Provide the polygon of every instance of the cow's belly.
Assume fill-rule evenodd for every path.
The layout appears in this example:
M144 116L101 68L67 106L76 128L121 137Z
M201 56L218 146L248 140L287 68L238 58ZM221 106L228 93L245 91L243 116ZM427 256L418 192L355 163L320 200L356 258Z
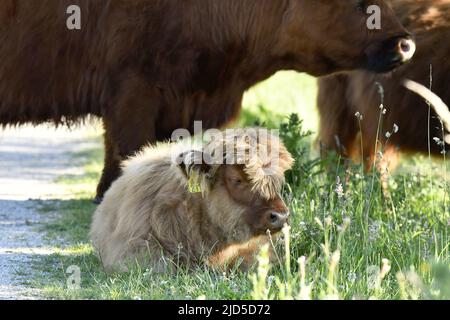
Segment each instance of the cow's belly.
M196 94L182 98L178 103L174 101L163 106L160 111L156 125L157 139L162 140L169 138L176 129L187 129L192 133L199 130L206 130L214 128L220 129L236 119L239 114L241 107L243 92L238 92L234 94L218 94L209 96L201 94Z

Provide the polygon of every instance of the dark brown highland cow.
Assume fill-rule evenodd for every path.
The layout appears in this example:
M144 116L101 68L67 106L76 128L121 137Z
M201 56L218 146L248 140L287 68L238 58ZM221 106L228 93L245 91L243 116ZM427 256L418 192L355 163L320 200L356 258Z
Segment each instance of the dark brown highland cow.
M385 147L381 169L394 169L398 159L398 151L428 153L429 146L433 154L440 155L443 150L442 144L444 133L437 116L432 109L429 118L429 107L422 98L406 89L403 85L404 78L411 79L428 87L430 83L430 65L432 65L432 91L442 98L446 104L450 106L450 0L393 0L395 10L403 23L416 37L417 51L411 63L404 65L388 76L379 76L363 72L355 72L327 77L320 80L318 104L320 115L320 140L326 148L336 150L342 154L360 160L362 140L367 169L374 163L375 148L380 111L381 96L376 85L377 81L384 89L384 106L386 113L382 118L382 128L379 135L380 143L377 145ZM363 115L361 136L359 132L359 125L355 114L358 112ZM398 126L398 133L393 132L394 126Z
M51 121L57 123L74 121L88 115L102 116L105 130L105 166L97 192L97 199L101 198L112 182L120 173L119 161L133 153L146 143L169 138L175 128L193 129L194 120L203 121L203 128L220 127L235 118L240 108L244 91L279 70L292 69L318 76L340 71L360 68L383 72L395 68L412 57L414 43L383 0L185 0L181 1L161 0L39 0L1 0L0 8L0 126ZM367 15L364 10L368 4L377 4L381 9L382 30L368 30L366 25ZM81 9L81 30L67 30L66 25L68 5L78 5Z

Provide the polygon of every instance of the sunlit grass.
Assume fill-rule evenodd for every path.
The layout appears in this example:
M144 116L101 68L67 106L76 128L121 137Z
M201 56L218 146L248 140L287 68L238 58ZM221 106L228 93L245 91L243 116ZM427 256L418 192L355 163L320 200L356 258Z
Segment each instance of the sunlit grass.
M316 79L304 74L299 74L293 71L285 71L278 73L268 80L256 86L244 95L243 106L243 119L246 120L246 114L256 114L261 122L265 122L270 121L274 118L286 116L292 113L297 113L300 118L304 120L304 129L317 132L318 114L316 109L317 83ZM261 112L260 107L268 112Z

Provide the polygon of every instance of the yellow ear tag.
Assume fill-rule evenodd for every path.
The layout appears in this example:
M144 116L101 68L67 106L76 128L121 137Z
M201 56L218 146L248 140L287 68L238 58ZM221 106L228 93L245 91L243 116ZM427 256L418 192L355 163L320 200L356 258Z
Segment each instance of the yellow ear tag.
M188 189L190 193L200 193L202 192L201 187L199 175L194 171L190 174L188 181Z

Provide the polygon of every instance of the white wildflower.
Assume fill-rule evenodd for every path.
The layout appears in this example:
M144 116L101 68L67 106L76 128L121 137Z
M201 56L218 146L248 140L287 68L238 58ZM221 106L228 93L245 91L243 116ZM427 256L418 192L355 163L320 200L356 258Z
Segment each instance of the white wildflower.
M338 198L342 198L344 195L344 189L339 176L338 178L337 176L337 179L335 191L338 197Z
M377 154L377 158L381 161L383 159L383 155L382 151L378 151Z
M363 119L363 115L359 112L356 112L355 115L356 118L360 121L364 120Z
M376 240L379 236L379 232L381 227L381 223L377 221L370 223L368 230L369 235L368 236L369 241L372 242Z
M354 272L350 273L349 273L347 278L350 283L354 283L357 279L357 277L356 273L352 273Z
M393 129L394 133L398 133L399 131L399 126L396 124L395 123Z

